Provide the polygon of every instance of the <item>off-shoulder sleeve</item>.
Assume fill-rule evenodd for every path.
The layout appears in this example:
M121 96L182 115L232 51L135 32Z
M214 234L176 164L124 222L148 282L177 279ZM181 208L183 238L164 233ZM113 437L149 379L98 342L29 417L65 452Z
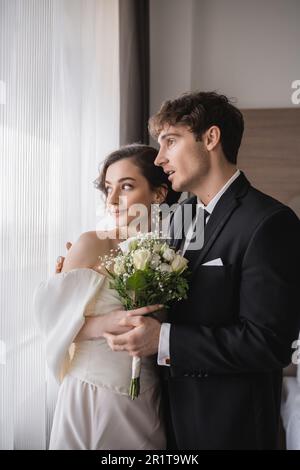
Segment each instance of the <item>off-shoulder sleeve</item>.
M38 327L45 339L47 364L58 382L61 382L68 368L70 362L69 349L74 339L84 324L84 313L88 304L93 298L105 279L105 276L87 268L80 268L64 273L57 274L47 280L40 283L35 290L33 302L34 306L34 313Z

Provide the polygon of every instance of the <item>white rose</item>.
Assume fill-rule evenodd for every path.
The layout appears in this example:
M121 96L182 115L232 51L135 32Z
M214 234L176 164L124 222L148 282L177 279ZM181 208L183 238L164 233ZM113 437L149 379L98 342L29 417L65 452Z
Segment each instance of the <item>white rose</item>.
M172 269L170 265L166 263L163 263L159 266L159 270L162 272L172 272Z
M133 251L132 257L133 263L136 269L140 270L144 270L147 266L147 265L151 258L151 253L149 250L145 249L139 249L134 252Z
M159 253L161 250L163 245L160 243L158 243L154 245L153 248L153 252L155 253Z
M174 250L173 250L166 245L162 250L162 255L165 260L169 262L173 261L175 257L175 253Z
M188 260L185 258L177 254L176 254L171 264L171 267L173 271L178 272L182 272L187 266Z
M150 262L151 267L154 268L158 267L161 261L160 260L160 256L158 254L154 253Z
M125 268L123 260L119 259L116 259L114 266L114 273L117 275L121 275L125 273Z
M119 246L122 252L125 253L132 251L135 247L136 249L137 242L136 237L131 237L119 243Z

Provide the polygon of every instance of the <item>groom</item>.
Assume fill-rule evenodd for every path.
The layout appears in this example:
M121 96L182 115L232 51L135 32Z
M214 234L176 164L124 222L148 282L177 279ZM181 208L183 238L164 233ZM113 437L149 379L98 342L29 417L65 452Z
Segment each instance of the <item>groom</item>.
M150 119L150 132L158 139L160 150L155 163L165 169L175 191L188 191L196 195L183 203L205 208L204 244L199 250L190 250L186 241L176 236L172 244L183 250L190 263L192 274L188 299L177 303L169 313L168 322L161 325L157 320L137 314L128 317L123 324L136 327L123 335L106 335L108 342L113 350L126 350L132 355L146 356L158 353L158 363L163 371L169 429L169 448L177 449L274 449L277 445L282 376L282 368L291 363L292 343L298 336L300 325L300 246L300 221L291 209L252 187L244 174L237 167L237 158L244 127L242 114L225 96L212 92L189 93L163 104L159 112Z

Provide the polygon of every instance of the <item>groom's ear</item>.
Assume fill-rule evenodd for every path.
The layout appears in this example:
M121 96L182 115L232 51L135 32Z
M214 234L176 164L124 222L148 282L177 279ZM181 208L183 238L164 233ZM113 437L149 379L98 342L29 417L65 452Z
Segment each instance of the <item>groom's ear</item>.
M206 147L208 151L210 151L214 150L216 146L220 143L221 133L221 132L218 126L211 126L205 133L202 140L203 140Z

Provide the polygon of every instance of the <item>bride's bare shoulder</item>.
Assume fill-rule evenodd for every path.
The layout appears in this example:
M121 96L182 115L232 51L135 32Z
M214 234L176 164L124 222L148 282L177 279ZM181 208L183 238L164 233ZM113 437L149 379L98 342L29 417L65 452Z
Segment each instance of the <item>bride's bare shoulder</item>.
M114 244L113 232L103 231L89 231L81 234L78 240L82 246L86 249L91 250L95 249L97 250L106 251L110 249Z
M101 244L101 241L106 238L104 238L104 232L94 231L89 231L81 234L78 240L79 241L83 243L85 243L89 245L92 244Z
M99 232L92 231L82 233L76 242L72 246L68 252L65 259L62 271L64 272L72 270L70 269L83 268L93 268L98 262L99 256L102 256L108 252L110 248L110 241L102 235L103 236L99 236Z

